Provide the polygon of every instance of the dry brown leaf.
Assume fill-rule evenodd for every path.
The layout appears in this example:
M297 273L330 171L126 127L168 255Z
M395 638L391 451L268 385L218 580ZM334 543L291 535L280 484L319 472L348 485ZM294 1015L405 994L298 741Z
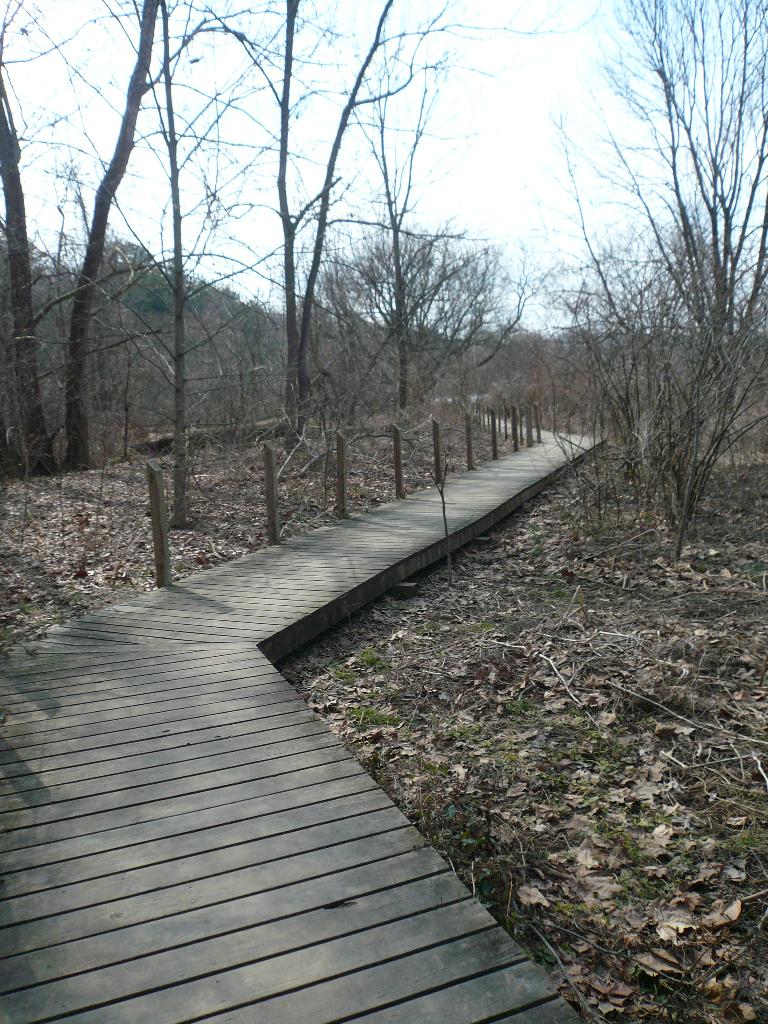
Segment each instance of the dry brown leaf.
M587 837L576 851L576 863L588 871L590 871L600 866L600 862L594 855L594 847L591 840Z
M746 880L745 860L741 859L725 866L722 873L724 878L736 882L740 882Z
M607 901L623 891L623 887L607 876L587 874L578 878L576 889L588 900Z
M550 906L550 902L536 886L530 885L523 885L517 888L517 895L519 900L522 905L526 905L548 907Z
M655 948L647 953L639 955L634 958L643 971L651 976L657 976L661 974L683 974L681 964L674 955L667 950Z
M726 906L724 900L719 899L714 901L711 912L702 919L702 922L706 927L715 929L727 926L734 923L740 916L742 912L742 901L738 898Z

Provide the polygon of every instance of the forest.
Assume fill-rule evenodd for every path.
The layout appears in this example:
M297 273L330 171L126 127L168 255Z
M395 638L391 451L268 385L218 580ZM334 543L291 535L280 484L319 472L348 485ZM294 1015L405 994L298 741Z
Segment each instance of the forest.
M544 965L561 995L585 1021L637 1020L707 1024L768 1020L768 103L768 4L762 0L586 0L573 11L490 13L469 0L334 2L330 0L77 0L2 0L0 57L0 661L59 625L154 589L157 577L146 463L164 473L169 524L167 578L179 582L317 529L437 487L448 538L449 484L469 468L536 452L542 436L571 468L547 490L416 582L411 600L387 596L286 659L280 670L511 935ZM475 146L456 100L505 83L501 70L536 39L568 39L601 39L589 116L595 139L551 110L559 164L542 190L546 242L481 229L451 167ZM507 124L497 126L499 160L527 166L527 141L515 126L527 98L509 93ZM530 199L510 189L488 200L514 217ZM560 189L569 227L556 226L547 187ZM588 458L573 457L583 436L596 444Z

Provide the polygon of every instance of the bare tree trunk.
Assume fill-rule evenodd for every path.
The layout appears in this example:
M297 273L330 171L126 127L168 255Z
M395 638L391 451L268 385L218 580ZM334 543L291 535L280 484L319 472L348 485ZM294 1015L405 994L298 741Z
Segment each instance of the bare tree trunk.
M405 418L407 414L408 400L409 353L408 350L408 340L405 331L401 330L398 337L398 407L401 418Z
M166 0L160 0L163 35L163 74L167 122L165 133L169 159L173 236L173 268L172 281L173 303L173 368L174 390L174 425L173 448L174 457L173 486L174 501L171 526L184 529L188 523L188 512L186 434L186 337L185 308L187 295L184 268L180 183L178 160L178 138L176 130L170 50L169 19Z
M52 444L46 428L37 364L38 341L33 310L31 260L27 229L25 202L19 166L20 150L2 72L0 67L0 173L5 203L5 230L13 326L13 339L10 356L13 370L14 404L18 408L19 428L15 441L7 445L16 470L28 473L49 472L53 467Z
M406 302L406 290L400 241L401 219L397 214L387 180L386 185L392 235L392 248L394 279L395 333L398 362L398 407L401 417L405 417L407 413L409 392L409 345L410 335Z
M296 426L298 395L298 372L299 328L295 257L295 221L290 211L287 180L290 122L291 87L293 70L295 27L299 0L286 0L285 47L282 88L279 105L280 117L280 142L277 186L284 245L283 250L285 299L286 355L285 410L290 424Z
M126 350L126 370L123 391L123 451L122 456L124 461L128 461L128 450L130 427L130 386L131 380L132 358L130 348Z
M135 142L135 129L142 98L148 86L148 76L158 5L158 0L145 0L142 6L139 41L136 60L127 91L126 104L113 156L97 190L84 258L72 307L65 377L65 423L67 442L64 464L67 469L87 468L90 460L87 407L86 370L88 347L88 337L98 276L101 267L109 215L117 190L124 176Z

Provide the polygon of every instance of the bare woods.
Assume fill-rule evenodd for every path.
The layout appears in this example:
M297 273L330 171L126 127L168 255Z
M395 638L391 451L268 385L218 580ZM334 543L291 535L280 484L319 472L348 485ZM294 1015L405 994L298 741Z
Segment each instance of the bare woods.
M0 172L4 204L0 257L0 469L7 479L101 466L133 455L137 445L167 446L173 458L172 527L189 524L190 439L250 444L280 437L293 464L311 465L339 426L417 422L438 405L460 425L473 402L506 403L511 395L540 405L546 427L597 432L608 442L585 497L592 521L617 494L672 529L677 558L717 465L746 445L765 447L766 275L768 271L768 11L758 0L616 0L612 64L604 84L622 118L598 153L565 138L563 163L582 236L582 259L555 262L510 256L511 248L476 237L449 210L439 223L422 214L444 91L456 69L453 50L478 27L459 23L452 3L412 6L384 0L357 15L311 0L274 0L257 9L175 0L79 6L76 24L27 0L8 0L0 32ZM624 211L619 227L594 214L609 198ZM588 181L607 182L597 202Z

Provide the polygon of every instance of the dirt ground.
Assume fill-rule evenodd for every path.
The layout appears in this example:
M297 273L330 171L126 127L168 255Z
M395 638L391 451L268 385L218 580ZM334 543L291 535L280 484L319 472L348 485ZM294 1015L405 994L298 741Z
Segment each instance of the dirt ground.
M285 672L512 934L555 972L563 994L586 1019L681 1022L768 1021L768 732L765 727L768 691L768 466L724 470L678 566L669 567L670 538L658 524L639 522L631 506L598 536L583 534L573 480L543 497L456 557L450 589L445 568L424 577L419 596L404 602L387 597L283 666Z

